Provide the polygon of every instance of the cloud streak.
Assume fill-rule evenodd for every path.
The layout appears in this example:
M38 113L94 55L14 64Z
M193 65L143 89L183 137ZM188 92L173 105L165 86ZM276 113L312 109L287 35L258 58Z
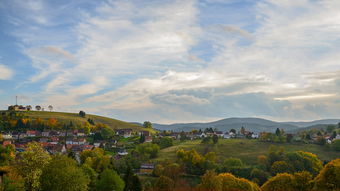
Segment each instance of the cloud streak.
M240 3L236 1L167 1L102 1L98 2L88 1L81 3L73 1L55 6L41 1L28 1L24 6L17 2L12 4L10 10L21 10L27 18L22 15L7 14L8 21L14 28L9 28L10 34L20 40L20 51L31 60L30 66L33 71L25 85L32 86L41 86L39 102L56 105L64 110L76 111L84 107L89 111L132 121L152 120L160 122L203 121L232 116L254 116L282 120L301 120L328 117L338 117L340 100L339 56L340 24L339 1L313 1L309 0L289 1L260 0L242 5L246 9L239 9ZM224 17L212 11L215 5L230 12L231 17ZM0 64L0 75L9 80L12 75L8 68L2 69ZM240 17L248 12L239 13L235 10L252 11L245 19ZM57 19L67 12L67 19ZM203 18L208 15L210 20Z

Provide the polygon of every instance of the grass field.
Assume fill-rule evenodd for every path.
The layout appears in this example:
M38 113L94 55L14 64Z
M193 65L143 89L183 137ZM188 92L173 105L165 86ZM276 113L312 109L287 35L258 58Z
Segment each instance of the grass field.
M174 160L176 159L176 151L181 148L186 150L193 149L197 150L199 153L203 154L211 151L217 153L218 161L222 161L226 158L231 157L236 157L240 159L247 164L252 165L256 163L258 155L263 155L267 154L270 145L274 145L283 147L286 152L295 151L305 151L313 153L317 155L322 160L329 161L340 157L340 152L333 151L325 146L323 146L312 144L308 144L298 143L294 144L290 143L279 144L263 142L259 142L258 140L240 139L219 139L219 142L215 145L209 145L201 144L199 140L180 142L176 142L174 146L166 148L161 150L158 157L154 160L158 160L158 161L167 159Z
M50 118L54 118L58 120L59 122L63 122L67 123L71 121L74 123L78 124L86 122L88 118L89 118L93 119L95 123L102 123L107 125L113 129L119 129L130 128L134 130L135 131L147 130L153 132L155 131L153 130L144 128L138 125L110 118L96 115L86 114L85 118L79 116L78 113L55 112L44 111L22 111L22 114L23 113L30 118L34 119L39 118L44 119L46 120Z

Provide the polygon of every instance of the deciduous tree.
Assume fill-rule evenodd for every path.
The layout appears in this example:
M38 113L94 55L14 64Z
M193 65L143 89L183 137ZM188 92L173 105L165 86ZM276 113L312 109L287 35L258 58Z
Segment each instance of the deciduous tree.
M104 191L113 191L111 190L119 191L123 191L125 186L125 184L123 180L121 178L116 172L116 171L110 169L106 169L100 174L99 179L97 182L97 190Z
M34 142L30 142L32 143L29 143L26 150L20 154L20 156L17 161L16 167L19 174L20 175L24 178L25 184L25 188L28 190L32 191L39 190L40 188L40 177L42 173L42 169L47 165L50 159L50 155L41 147L39 143Z
M90 181L81 168L77 166L76 161L64 155L58 155L53 157L49 164L44 167L41 177L41 185L42 191L84 191L88 190L88 185Z

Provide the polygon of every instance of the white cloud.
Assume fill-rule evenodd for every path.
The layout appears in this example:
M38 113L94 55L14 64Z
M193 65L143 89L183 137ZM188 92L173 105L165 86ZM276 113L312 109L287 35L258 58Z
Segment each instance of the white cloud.
M7 80L11 79L13 75L13 71L9 68L7 66L3 65L0 64L0 80Z

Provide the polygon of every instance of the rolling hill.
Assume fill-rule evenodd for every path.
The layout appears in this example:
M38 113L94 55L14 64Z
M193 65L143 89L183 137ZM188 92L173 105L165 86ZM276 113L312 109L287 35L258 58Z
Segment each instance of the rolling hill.
M86 114L86 117L81 117L76 113L57 112L41 111L19 111L23 113L28 117L33 119L40 118L46 120L50 118L54 118L61 122L63 122L67 123L71 121L74 123L78 124L86 122L88 118L92 119L96 123L102 123L108 125L110 128L115 129L121 129L130 128L134 130L135 131L147 130L148 131L154 132L154 130L150 129L143 128L143 127L137 124L126 122L119 120L101 116L89 114Z
M300 129L301 128L305 128L309 126L313 126L317 124L335 124L340 121L335 119L326 120L322 120L307 122L277 122L259 118L227 118L221 120L205 123L181 123L165 125L163 124L153 124L154 128L160 130L186 131L190 131L195 129L199 129L212 128L216 128L222 131L229 131L230 129L234 129L239 130L243 126L247 130L255 132L267 131L268 132L274 132L278 128L283 129L288 132L292 132Z
M257 156L262 155L266 155L271 145L273 145L282 148L287 152L299 151L303 151L310 152L315 154L323 161L328 161L336 159L340 157L340 152L332 150L328 147L323 146L314 144L294 143L272 143L262 142L252 139L219 139L218 143L214 145L201 144L201 140L187 141L182 142L178 141L173 146L160 150L159 156L153 160L157 161L172 160L176 161L176 151L180 149L189 150L195 149L197 151L201 154L205 154L208 152L215 152L217 157L217 161L221 162L225 159L231 157L240 158L244 163L252 165L256 165L257 161Z

